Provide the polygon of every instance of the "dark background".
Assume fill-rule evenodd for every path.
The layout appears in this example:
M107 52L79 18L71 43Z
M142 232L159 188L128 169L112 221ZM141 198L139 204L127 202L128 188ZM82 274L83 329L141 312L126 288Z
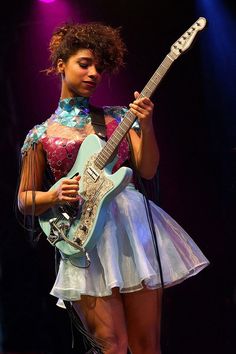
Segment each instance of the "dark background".
M94 101L98 104L128 104L133 98L133 91L141 89L170 50L172 44L201 16L207 17L208 26L198 37L192 48L175 62L153 96L155 104L155 127L161 153L161 161L159 171L159 193L149 190L152 196L195 240L211 263L205 270L181 284L165 291L163 315L163 354L235 354L236 313L235 219L236 141L235 89L236 79L236 33L235 28L236 8L235 1L170 1L112 1L104 0L68 1L58 0L58 4L44 4L36 5L37 1L7 1L5 11L1 11L0 33L1 45L0 73L1 83L1 102L0 106L1 124L0 134L2 164L1 172L0 303L0 353L33 353L48 354L71 353L71 336L69 319L66 312L56 306L56 299L49 295L54 279L54 250L43 237L36 246L30 243L28 235L16 221L13 208L18 172L19 151L26 134L34 125L43 121L55 110L59 97L59 82L41 73L48 65L48 42L53 29L64 20L87 21L103 21L108 24L122 27L122 33L129 50L126 67L120 75L104 83ZM81 338L76 336L76 342L80 343Z

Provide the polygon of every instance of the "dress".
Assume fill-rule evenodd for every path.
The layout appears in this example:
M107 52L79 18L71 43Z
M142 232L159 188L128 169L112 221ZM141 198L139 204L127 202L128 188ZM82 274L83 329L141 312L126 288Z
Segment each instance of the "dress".
M132 184L128 184L109 204L106 211L106 219L103 232L94 248L90 252L91 265L87 268L81 268L73 266L68 259L61 259L57 277L50 293L60 300L71 301L79 300L82 294L97 296L110 296L112 287L119 287L120 292L132 292L142 289L144 284L152 290L161 287L161 277L147 215L143 196ZM36 143L41 142L46 153L50 168L56 180L67 174L73 165L81 143L92 128L89 113L89 102L86 98L76 97L78 98L60 100L58 108L52 116L43 123L34 127L26 137L22 150L23 156ZM150 200L150 205L154 223L163 276L164 286L169 287L179 283L196 274L210 263L193 240L173 218ZM106 122L107 135L108 139L128 109L124 107L104 107L105 117L109 118ZM118 161L115 166L117 170L129 157L128 142L124 139L119 146L118 155Z

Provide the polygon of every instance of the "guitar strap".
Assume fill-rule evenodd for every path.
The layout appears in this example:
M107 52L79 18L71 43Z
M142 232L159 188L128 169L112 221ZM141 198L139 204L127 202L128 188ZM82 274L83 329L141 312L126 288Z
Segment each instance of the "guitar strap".
M102 108L93 106L94 105L90 105L90 109L91 121L95 132L101 139L106 140L107 140L106 131L106 126L105 122L104 111Z

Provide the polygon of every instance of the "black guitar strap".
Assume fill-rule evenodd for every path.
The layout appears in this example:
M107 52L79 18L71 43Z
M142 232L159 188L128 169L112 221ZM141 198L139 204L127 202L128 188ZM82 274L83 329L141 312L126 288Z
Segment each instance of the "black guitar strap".
M101 139L106 140L107 140L106 131L106 126L105 122L104 111L102 108L93 106L94 105L90 105L90 113L93 127L95 132Z

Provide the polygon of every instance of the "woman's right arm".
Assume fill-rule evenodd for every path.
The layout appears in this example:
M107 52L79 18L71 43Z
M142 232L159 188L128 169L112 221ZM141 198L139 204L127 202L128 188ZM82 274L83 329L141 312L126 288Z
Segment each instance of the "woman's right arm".
M42 191L43 187L43 180L46 167L46 157L41 143L39 143L31 148L23 158L22 168L18 196L18 207L21 213L25 215L34 215L38 216L57 204L61 204L67 202L76 202L79 198L78 194L79 182L80 177L78 176L72 179L63 179L56 189L51 189L47 191Z

